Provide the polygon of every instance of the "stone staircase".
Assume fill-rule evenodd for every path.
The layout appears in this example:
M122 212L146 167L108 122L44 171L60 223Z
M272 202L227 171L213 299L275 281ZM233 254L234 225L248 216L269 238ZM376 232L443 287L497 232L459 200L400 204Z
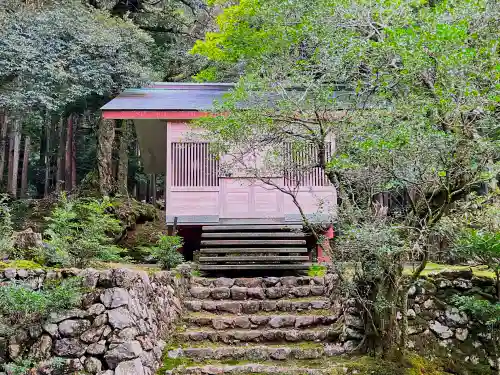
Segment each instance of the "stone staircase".
M188 297L183 302L185 310L183 318L167 351L165 365L162 375L201 374L258 374L317 375L330 374L336 362L329 357L337 356L349 350L354 344L345 337L341 316L342 312L334 309L328 297L332 289L332 281L327 277L278 277L256 278L193 278Z
M302 231L302 225L261 225L217 225L203 226L199 262L201 271L254 270L304 270L310 267L310 259L306 245L306 236Z

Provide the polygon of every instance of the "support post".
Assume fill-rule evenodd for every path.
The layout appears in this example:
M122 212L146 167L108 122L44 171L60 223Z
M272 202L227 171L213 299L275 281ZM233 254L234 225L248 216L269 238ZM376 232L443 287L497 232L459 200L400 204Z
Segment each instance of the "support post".
M325 243L329 242L333 237L334 239L334 232L333 225L330 225L324 232L323 234L324 242L323 244L318 244L317 247L317 259L318 263L331 263L331 258L324 254L324 252L323 248L325 245Z

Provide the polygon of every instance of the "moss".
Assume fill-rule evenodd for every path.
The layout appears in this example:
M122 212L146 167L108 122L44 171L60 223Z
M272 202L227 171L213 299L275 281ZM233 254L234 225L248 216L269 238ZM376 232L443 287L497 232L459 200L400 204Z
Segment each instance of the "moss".
M316 264L312 264L314 265L311 265L307 272L308 276L313 277L322 277L326 275L327 269L326 267L321 265Z
M29 270L38 269L45 269L47 268L33 261L29 260L12 260L14 261L4 262L0 262L0 269L14 268L15 269L25 269Z

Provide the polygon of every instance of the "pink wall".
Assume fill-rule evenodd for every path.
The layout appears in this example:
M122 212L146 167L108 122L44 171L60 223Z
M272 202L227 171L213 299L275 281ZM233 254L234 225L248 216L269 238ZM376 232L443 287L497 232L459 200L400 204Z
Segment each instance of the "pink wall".
M171 145L175 143L193 142L192 134L201 131L193 131L185 121L169 121L167 128L167 144L166 197L167 217L198 216L217 218L258 219L279 219L290 215L298 217L299 211L289 196L261 182L246 178L234 178L220 177L214 182L214 176L218 175L218 164L204 162L208 148L198 147L192 147L188 145ZM301 188L297 198L306 214L315 214L322 211L322 203L326 202L330 210L336 200L336 192L332 186L312 186ZM277 178L273 181L283 184L283 178ZM332 214L326 210L323 210L322 214ZM179 174L187 176L179 178ZM174 163L173 168L168 168Z

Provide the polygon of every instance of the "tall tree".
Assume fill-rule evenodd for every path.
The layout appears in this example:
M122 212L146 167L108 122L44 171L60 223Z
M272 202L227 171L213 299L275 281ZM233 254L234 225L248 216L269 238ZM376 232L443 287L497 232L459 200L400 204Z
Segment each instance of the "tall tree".
M113 147L113 143L115 136L115 121L103 119L99 122L98 137L98 141L97 158L99 178L99 188L102 195L109 195L113 190L112 156Z
M241 67L244 73L234 94L215 110L225 114L201 120L222 153L236 149L281 150L286 143L298 148L308 144L317 150L316 161L310 165L320 167L339 193L340 203L338 211L345 234L340 255L361 265L362 272L355 274L357 300L365 306L367 346L386 353L395 345L398 325L395 313L397 306L402 310L401 339L405 348L407 292L427 263L430 253L429 239L440 221L457 201L463 200L482 182L491 180L499 171L499 59L497 33L500 23L500 6L488 0L450 0L437 2L345 0L291 1L286 8L278 1L229 2L218 20L220 29L195 45L193 52L204 55L220 67ZM404 261L413 256L421 261L410 277L402 273ZM224 72L209 69L198 77L217 79ZM336 151L329 156L327 142L335 137ZM376 301L389 301L379 310Z
M3 112L0 115L0 183L2 183L4 179L5 166L7 147L7 140L8 126L7 117Z
M129 157L129 147L131 140L131 125L128 120L121 121L119 147L117 181L118 192L123 195L128 195L128 177L129 169L128 171Z
M72 168L73 158L72 154L73 138L73 122L74 124L73 114L69 114L67 118L66 125L66 136L65 149L64 156L65 154L64 165L65 165L64 172L65 190L69 191L75 187L72 184Z
M21 121L15 117L12 121L12 125L10 135L10 149L9 170L10 179L8 189L9 193L14 197L17 197L18 189L18 177L19 161L21 138Z
M21 181L20 198L27 198L28 185L28 181L29 163L31 148L31 138L30 134L25 136L24 145L23 160L21 177Z

